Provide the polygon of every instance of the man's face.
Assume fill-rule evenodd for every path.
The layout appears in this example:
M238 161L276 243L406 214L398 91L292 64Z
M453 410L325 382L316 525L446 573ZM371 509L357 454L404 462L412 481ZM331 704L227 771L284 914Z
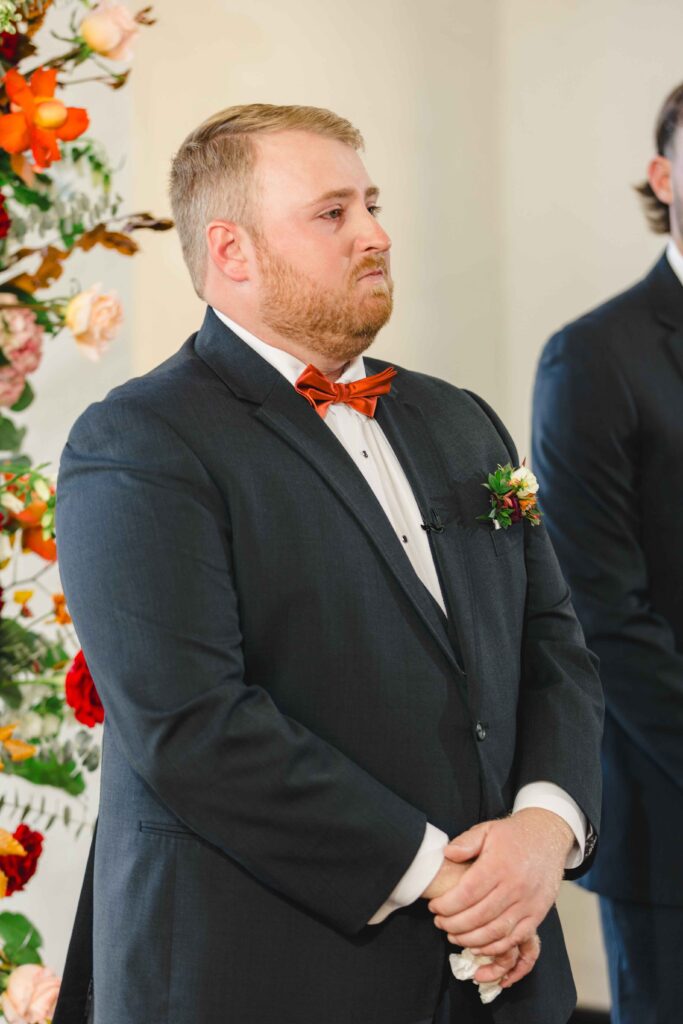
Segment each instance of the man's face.
M389 265L390 238L376 220L378 190L374 187L356 151L344 143L303 131L289 131L257 136L256 201L260 230L254 240L258 264L258 281L261 320L278 333L330 358L346 361L365 351L391 314L393 285Z

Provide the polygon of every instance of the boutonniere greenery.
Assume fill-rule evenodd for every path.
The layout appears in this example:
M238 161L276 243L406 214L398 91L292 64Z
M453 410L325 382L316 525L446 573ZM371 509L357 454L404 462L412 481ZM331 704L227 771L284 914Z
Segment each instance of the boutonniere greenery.
M524 519L528 520L532 526L540 526L541 513L537 506L538 481L533 473L525 464L525 459L519 467L513 468L511 464L499 465L494 473L489 474L487 481L483 485L490 493L490 511L485 515L476 517L480 520L492 522L495 529L505 529Z

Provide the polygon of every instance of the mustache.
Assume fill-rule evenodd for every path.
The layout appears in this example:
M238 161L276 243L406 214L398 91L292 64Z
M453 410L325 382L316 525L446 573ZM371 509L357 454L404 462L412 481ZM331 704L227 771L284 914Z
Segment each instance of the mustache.
M383 255L367 256L362 260L355 269L355 279L357 280L364 275L375 270L382 270L386 276L388 270L386 258Z

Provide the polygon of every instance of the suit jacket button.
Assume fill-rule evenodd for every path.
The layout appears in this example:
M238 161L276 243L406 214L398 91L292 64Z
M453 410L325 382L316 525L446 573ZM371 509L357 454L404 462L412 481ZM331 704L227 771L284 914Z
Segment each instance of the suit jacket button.
M478 721L475 728L475 732L477 740L481 742L486 738L487 733L486 724Z

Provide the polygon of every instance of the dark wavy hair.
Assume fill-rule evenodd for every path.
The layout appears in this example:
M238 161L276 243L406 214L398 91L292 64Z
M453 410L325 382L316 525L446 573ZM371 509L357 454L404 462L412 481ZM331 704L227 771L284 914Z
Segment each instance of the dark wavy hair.
M660 156L670 157L675 132L679 124L683 123L683 83L681 83L667 96L658 114L655 130L655 140L657 152ZM670 231L670 206L659 200L647 180L635 186L635 191L639 194L650 229L654 232L665 234Z

